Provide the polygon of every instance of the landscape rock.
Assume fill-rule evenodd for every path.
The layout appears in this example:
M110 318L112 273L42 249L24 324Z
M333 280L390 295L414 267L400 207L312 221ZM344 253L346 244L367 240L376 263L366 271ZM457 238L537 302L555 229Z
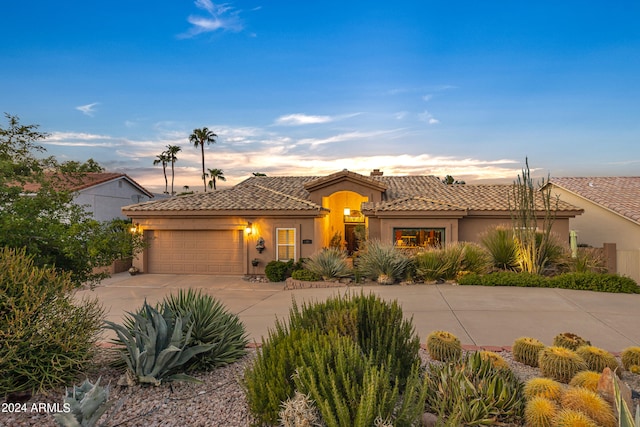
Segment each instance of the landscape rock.
M603 371L598 383L597 388L598 394L610 404L616 411L614 387L614 381L616 381L618 385L622 398L626 402L629 409L633 411L632 393L628 385L624 383L607 367Z

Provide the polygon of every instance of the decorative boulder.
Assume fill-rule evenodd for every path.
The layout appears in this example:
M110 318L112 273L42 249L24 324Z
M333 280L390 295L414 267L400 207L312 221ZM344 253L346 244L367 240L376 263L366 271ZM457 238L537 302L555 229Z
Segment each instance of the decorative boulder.
M616 410L615 402L614 385L613 381L617 381L620 392L623 399L629 408L633 408L633 405L631 393L631 388L623 382L607 367L603 371L598 382L597 389L598 394L610 404L610 405Z

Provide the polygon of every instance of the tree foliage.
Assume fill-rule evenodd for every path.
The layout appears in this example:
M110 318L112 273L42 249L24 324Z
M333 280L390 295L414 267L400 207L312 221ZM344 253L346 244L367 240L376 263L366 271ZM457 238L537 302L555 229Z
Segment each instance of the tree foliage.
M126 232L128 228L121 220L103 223L94 220L84 207L73 203L73 193L60 188L53 177L60 173L67 177L73 174L96 170L101 167L91 159L84 163L74 162L59 163L52 157L43 157L46 151L40 143L48 134L38 131L38 125L22 125L17 117L5 113L8 123L6 127L0 126L0 247L24 248L38 267L54 267L58 270L69 272L74 284L95 283L106 275L94 272L95 268L109 265L113 260L132 255L142 247L141 238Z

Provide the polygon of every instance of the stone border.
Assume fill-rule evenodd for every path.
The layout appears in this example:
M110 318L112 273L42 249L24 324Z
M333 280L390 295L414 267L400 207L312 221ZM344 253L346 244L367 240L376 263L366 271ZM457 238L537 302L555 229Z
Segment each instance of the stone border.
M333 281L309 281L295 280L290 277L285 280L284 290L306 289L313 288L321 288L344 287L353 284L353 281L350 279L345 279Z

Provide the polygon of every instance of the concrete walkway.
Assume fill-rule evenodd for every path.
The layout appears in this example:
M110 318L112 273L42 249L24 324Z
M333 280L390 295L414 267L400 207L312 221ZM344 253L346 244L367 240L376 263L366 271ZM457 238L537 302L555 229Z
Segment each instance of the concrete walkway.
M294 290L283 290L283 283L250 283L237 276L223 276L147 274L131 276L127 273L120 273L104 281L96 289L79 291L77 297L97 297L108 311L107 320L120 323L125 312L134 311L141 306L144 300L154 304L168 294L182 288L201 289L221 301L229 311L237 314L244 323L252 341L260 342L272 327L276 318L286 319L293 297L300 304L305 301L321 301L330 296L350 292L372 292L387 300L398 300L406 317L411 317L423 344L428 333L434 330L446 330L458 336L463 344L483 346L510 346L517 337L524 336L536 337L549 346L556 334L563 332L575 333L591 341L593 345L615 352L632 345L640 345L640 294L616 294L558 289L460 286L447 284L437 285L387 286L374 285ZM108 330L102 338L107 339L113 336Z

